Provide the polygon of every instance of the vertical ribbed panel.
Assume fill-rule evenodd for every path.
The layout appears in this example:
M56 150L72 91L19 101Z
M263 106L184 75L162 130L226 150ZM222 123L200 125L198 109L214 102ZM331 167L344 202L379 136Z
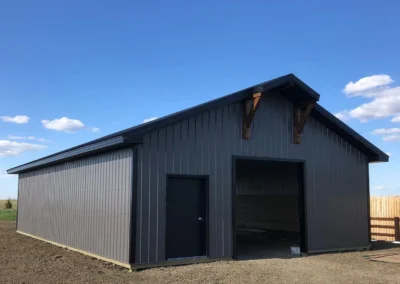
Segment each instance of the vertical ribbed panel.
M130 214L131 210L130 206L132 187L132 149L124 149L28 172L19 175L19 195L18 230L48 240L125 263L129 263Z
M306 192L309 251L317 250L364 246L368 245L367 192L367 173L365 169L368 162L365 155L313 118L308 120L302 136L302 142L299 146L292 143L292 126L293 104L280 95L263 96L252 127L250 140L243 140L241 136L242 110L240 103L225 106L179 122L145 135L143 144L139 149L137 236L136 263L143 263L165 261L165 188L166 174L190 174L209 175L209 204L210 208L209 233L209 257L232 257L232 216L231 212L232 166L232 155L236 155L306 160Z

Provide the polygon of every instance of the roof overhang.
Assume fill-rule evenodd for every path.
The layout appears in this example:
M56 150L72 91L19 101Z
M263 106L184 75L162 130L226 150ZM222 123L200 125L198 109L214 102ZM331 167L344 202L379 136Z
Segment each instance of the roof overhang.
M292 74L283 76L211 101L158 119L153 121L120 131L95 140L31 162L13 168L6 171L10 174L15 174L28 171L42 167L44 167L98 153L108 151L112 149L126 147L130 145L141 143L143 135L158 128L160 128L186 118L226 105L245 100L250 97L255 93L269 93L280 92L295 104L308 101L318 101L320 97L318 93ZM348 126L326 110L317 103L311 114L313 116L353 145L358 148L368 156L370 162L387 162L389 159L388 155L376 147Z
M22 173L23 172L28 171L45 166L48 166L70 160L92 155L99 153L108 151L117 148L121 148L125 145L133 144L131 142L121 136L116 137L94 143L79 147L72 148L31 162L12 168L7 171L10 174Z
M389 162L389 156L384 152L378 148L355 131L350 127L317 103L313 112L312 111L312 116L329 128L335 132L368 156L370 162Z

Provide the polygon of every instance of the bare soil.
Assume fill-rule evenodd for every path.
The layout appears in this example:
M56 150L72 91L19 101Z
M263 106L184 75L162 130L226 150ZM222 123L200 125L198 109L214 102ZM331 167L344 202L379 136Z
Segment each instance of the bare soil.
M237 261L227 261L175 267L150 269L138 272L130 272L126 269L117 267L80 254L15 233L15 222L5 221L0 221L0 283L149 283L153 284L162 283L400 283L400 265L396 264L368 261L362 256L374 252L359 252L326 254L299 258L281 259L276 258L268 259ZM400 247L388 248L392 245L374 245L378 253L400 251Z

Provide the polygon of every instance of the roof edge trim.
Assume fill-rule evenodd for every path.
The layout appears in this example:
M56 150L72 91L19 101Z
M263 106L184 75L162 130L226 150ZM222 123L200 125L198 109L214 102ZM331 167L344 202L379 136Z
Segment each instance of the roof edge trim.
M295 85L305 92L309 98L318 101L320 96L317 92L298 78L293 74L288 74L236 92L189 108L163 117L150 122L141 124L131 127L65 150L28 163L12 168L7 171L10 175L46 166L81 157L92 153L96 153L118 147L129 145L142 143L141 139L145 133L164 126L174 122L220 106L237 102L246 99L255 92L272 92L289 84ZM368 157L370 162L380 161L381 162L386 162L390 159L386 154L363 137L328 111L317 103L311 114L322 121L345 139L352 142L359 149L363 148Z
M29 170L53 163L58 162L64 161L73 158L77 156L85 155L90 153L95 152L119 145L123 145L125 140L122 136L118 136L113 138L84 146L84 147L79 148L57 154L57 153L53 155L28 163L7 170L7 174L15 174L19 173L23 171Z
M332 125L331 128L335 130L340 133L340 132L344 132L351 137L356 140L362 145L368 149L376 155L372 156L369 156L370 162L389 162L389 157L386 153L381 150L358 133L345 123L339 119L319 104L316 105L314 110L324 117L325 119L329 120Z

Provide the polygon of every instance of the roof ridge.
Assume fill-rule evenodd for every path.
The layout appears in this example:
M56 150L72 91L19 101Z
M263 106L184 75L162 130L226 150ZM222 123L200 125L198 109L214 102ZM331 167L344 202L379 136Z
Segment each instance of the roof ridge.
M318 101L320 97L318 93L293 74L291 73L276 78L209 101L171 114L155 120L128 128L102 137L44 157L10 169L7 172L11 174L36 168L79 157L101 150L93 146L93 150L83 151L79 149L91 149L90 145L102 145L102 141L108 141L114 138L120 138L116 144L109 145L105 143L106 146L101 149L127 145L137 143L139 138L146 133L155 129L208 110L246 99L255 92L270 92L291 84L299 87L303 93L301 94L313 100ZM388 161L388 156L382 151L360 135L317 103L313 113L339 132L349 140L353 140L354 142L359 144L358 147L371 154L370 157L371 161Z

